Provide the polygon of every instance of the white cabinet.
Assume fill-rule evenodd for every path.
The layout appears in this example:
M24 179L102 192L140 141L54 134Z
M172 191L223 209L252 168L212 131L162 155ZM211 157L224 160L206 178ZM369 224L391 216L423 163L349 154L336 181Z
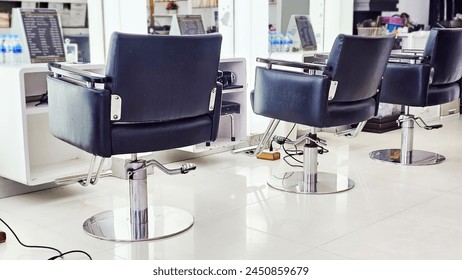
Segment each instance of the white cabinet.
M234 85L243 87L238 87L230 89L224 89L222 99L224 101L236 102L240 104L240 114L234 114L234 129L235 141L231 141L231 122L229 117L225 115L221 116L219 128L218 137L216 141L209 143L203 143L196 145L180 148L180 150L192 152L203 152L213 150L219 148L231 148L246 141L247 139L247 101L246 62L244 58L232 58L228 59L224 59L220 60L219 69L223 71L229 71L235 73L236 77Z
M0 83L1 87L0 118L0 176L23 184L33 186L53 182L58 178L73 175L87 173L91 155L84 152L54 137L49 133L48 124L48 110L46 104L36 106L39 97L47 91L46 78L48 71L46 64L34 64L32 65L0 66ZM73 67L100 73L104 71L104 65L78 64Z

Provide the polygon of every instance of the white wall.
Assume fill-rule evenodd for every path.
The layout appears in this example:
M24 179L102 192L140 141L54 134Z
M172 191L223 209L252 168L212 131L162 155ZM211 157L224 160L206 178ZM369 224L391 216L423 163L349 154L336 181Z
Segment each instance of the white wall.
M309 11L310 1L304 0L278 0L280 1L281 9L281 26L279 30L278 28L278 31L282 31L284 33L286 32L291 15L309 15Z
M269 18L268 24L272 24L277 30L280 30L280 22L277 21L278 6L277 3L271 3L273 4L269 4L268 12Z
M92 63L105 63L105 45L104 34L103 11L103 7L102 0L92 0L87 2L88 12L89 29L90 51L90 59Z
M219 32L223 35L221 53L221 58L231 58L235 57L235 32L234 34L235 26L235 17L234 0L219 0L218 16Z
M255 69L257 64L256 57L268 57L268 0L234 0L235 22L235 52L234 50L235 57L242 57L246 59L247 67L247 77L248 91L250 92L254 87ZM251 108L249 98L247 98L248 103L248 120L247 124L248 132L247 134L264 131L267 125L268 119L255 115Z
M334 41L338 34L352 34L353 30L353 7L354 5L353 0L325 0L324 42L324 51L328 52L331 48Z
M89 22L90 48L91 56L91 62L96 63L105 63L107 51L111 34L115 31L142 34L147 34L147 11L146 0L88 0Z

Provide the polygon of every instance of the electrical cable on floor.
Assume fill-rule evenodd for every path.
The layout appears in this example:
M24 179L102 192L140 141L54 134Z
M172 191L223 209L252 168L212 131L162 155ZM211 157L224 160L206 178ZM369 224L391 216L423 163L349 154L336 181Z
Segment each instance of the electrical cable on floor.
M275 137L278 138L278 142L273 139L270 143L275 142L280 145L280 146L284 151L287 155L283 157L283 159L286 163L287 164L292 167L303 167L302 165L292 164L286 159L291 158L295 161L299 163L303 164L303 162L295 158L296 155L303 155L303 151L299 151L295 145L294 144L295 150L289 150L285 148L285 144L287 140L291 141L289 138L289 136L295 128L296 124L295 123L285 137Z
M303 155L303 151L299 151L295 145L295 151L293 150L288 150L285 148L285 144L283 144L282 147L284 151L286 154L287 155L283 157L283 159L286 163L287 164L292 167L299 167L303 168L303 165L301 165L293 164L289 163L287 159L290 158L299 163L303 164L303 161L297 159L297 158L294 157L298 155Z
M27 248L38 249L45 249L54 251L59 253L59 254L52 257L47 260L54 260L58 258L61 258L66 255L72 253L80 253L84 254L91 260L92 260L91 256L87 253L81 250L73 250L65 252L61 252L60 250L53 247L37 245L27 245L20 241L20 240L16 234L8 224L1 218L0 217L0 222L1 222L9 229L20 245Z

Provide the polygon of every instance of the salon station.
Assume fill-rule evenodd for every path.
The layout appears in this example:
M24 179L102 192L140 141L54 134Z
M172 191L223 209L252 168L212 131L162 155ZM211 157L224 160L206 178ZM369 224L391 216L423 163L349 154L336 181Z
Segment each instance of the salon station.
M462 258L462 226L459 215L462 208L460 95L462 71L462 5L457 1L411 0L173 0L84 0L14 1L4 0L0 2L0 140L0 260L86 259L113 260L223 260L268 259L291 260L425 260ZM39 245L48 248L28 248Z

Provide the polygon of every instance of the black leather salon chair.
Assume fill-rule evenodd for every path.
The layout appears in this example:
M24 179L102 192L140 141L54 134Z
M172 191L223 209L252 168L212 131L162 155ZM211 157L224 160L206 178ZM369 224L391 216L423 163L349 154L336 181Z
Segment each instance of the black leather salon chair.
M436 153L413 149L414 124L429 130L442 127L442 125L428 125L420 118L410 114L410 106L424 107L443 104L457 99L460 95L460 80L462 76L462 28L436 29L431 30L426 46L422 53L392 54L391 58L396 61L388 64L382 84L380 102L404 105L404 112L399 119L402 129L400 149L387 149L370 152L370 157L377 160L404 165L430 165L442 162L446 157Z
M184 174L196 168L193 164L185 164L176 169L168 169L155 160L146 161L138 158L137 153L167 150L216 140L221 111L222 85L216 81L220 56L221 38L220 34L191 36L165 36L125 34L116 32L112 36L109 49L105 76L74 69L50 62L49 67L53 73L48 76L49 114L50 131L56 137L95 156L106 158L121 154L131 154L131 159L125 166L126 176L129 180L130 207L105 212L95 215L84 222L84 230L90 235L103 239L119 241L136 241L156 239L171 236L184 231L192 226L194 219L190 214L183 210L171 207L148 207L147 190L147 167L153 165L168 174ZM101 173L102 160L94 176L92 166L86 179L79 180L82 185L96 184Z
M282 174L275 174L267 181L270 186L284 191L311 194L334 193L351 189L354 185L353 180L332 174L317 172L317 154L322 152L325 141L316 136L319 128L326 128L353 125L358 124L354 132L347 132L354 135L361 130L367 120L375 116L378 110L379 88L381 81L394 41L393 37L366 37L339 35L334 43L326 64L302 63L263 59L258 61L266 63L266 67L256 67L255 89L251 94L251 105L255 113L273 119L263 137L262 143L272 140L271 136L280 120L288 122L310 126L311 132L289 143L294 144L305 142L303 153L303 171L289 172ZM278 137L277 142L288 142L286 138ZM287 67L284 69L275 69L280 65ZM296 71L297 68L305 71ZM256 154L260 152L257 147Z

